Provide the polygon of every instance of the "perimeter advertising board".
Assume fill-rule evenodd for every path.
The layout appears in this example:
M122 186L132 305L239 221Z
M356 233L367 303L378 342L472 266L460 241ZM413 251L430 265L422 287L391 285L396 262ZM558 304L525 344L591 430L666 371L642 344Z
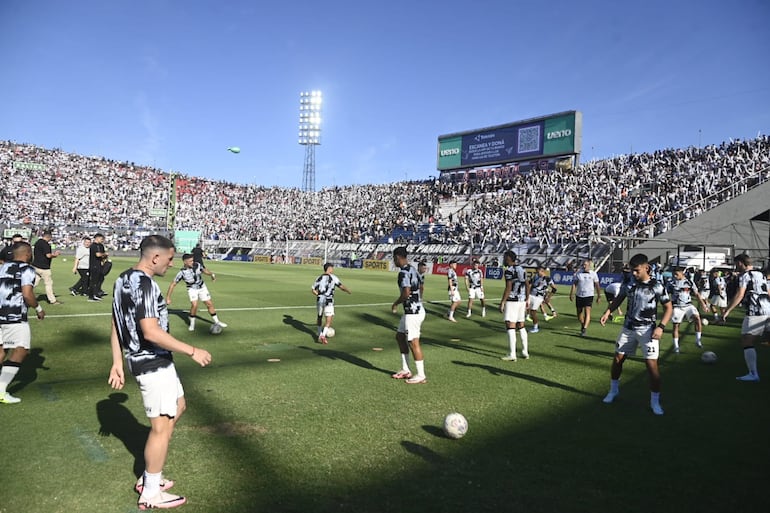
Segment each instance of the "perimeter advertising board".
M574 154L579 153L582 139L582 114L577 111L570 111L549 116L466 132L440 136L438 140L438 170L445 170L498 164L543 157Z

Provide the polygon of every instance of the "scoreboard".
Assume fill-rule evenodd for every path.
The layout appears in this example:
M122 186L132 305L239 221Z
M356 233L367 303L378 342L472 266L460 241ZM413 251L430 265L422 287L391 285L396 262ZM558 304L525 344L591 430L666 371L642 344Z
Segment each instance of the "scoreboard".
M578 111L569 111L497 126L439 136L437 154L437 169L441 171L448 170L500 164L551 157L579 154L581 150L582 134L582 114Z

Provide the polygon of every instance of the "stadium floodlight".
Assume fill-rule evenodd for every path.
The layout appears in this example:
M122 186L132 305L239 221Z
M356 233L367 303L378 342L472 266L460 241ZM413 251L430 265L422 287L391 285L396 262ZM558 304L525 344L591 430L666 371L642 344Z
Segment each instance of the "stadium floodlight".
M302 191L313 192L315 188L315 146L320 144L321 130L321 112L323 99L320 90L300 92L299 128L298 133L298 144L305 146L305 155L303 173Z

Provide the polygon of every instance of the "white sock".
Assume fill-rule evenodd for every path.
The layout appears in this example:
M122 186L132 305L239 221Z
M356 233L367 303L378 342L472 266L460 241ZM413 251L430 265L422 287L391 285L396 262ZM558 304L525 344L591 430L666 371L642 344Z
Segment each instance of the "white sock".
M212 317L213 321L218 324L219 322L218 316L217 314L213 314Z
M424 366L424 361L422 360L415 360L415 363L417 372L417 376L421 377L425 377Z
M679 339L677 338L673 338L673 344L674 348L679 348Z
M696 337L696 341L699 342L701 341L702 332L695 332Z
M521 339L522 347L522 352L523 354L528 353L528 334L526 328L522 328L518 331Z
M611 381L610 392L615 394L619 393L619 379L611 379Z
M757 359L755 347L744 347L744 358L748 368L749 372L754 375L758 375L757 366Z
M402 370L408 371L410 372L409 366L408 363L408 352L407 354L401 353L402 366Z
M160 491L160 484L162 473L149 473L145 470L143 477L143 485L144 487L141 495L146 498L155 497Z
M515 357L516 355L516 330L514 329L508 329L507 331L509 343L510 353L511 356Z
M2 370L0 372L0 395L5 395L7 387L17 374L19 370L19 366L13 364L13 362L7 362L2 366Z
M196 316L190 316L189 321L190 324L189 325L190 328L195 328Z
M321 333L324 338L327 334L327 329L328 329L325 325L322 329Z

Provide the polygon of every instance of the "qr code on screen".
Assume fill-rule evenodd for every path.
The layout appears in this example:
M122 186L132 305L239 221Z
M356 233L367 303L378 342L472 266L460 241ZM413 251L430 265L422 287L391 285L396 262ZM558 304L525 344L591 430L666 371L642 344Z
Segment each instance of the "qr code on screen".
M521 128L518 132L518 153L533 152L538 152L540 149L539 145L540 141L540 126L530 126L532 127Z

